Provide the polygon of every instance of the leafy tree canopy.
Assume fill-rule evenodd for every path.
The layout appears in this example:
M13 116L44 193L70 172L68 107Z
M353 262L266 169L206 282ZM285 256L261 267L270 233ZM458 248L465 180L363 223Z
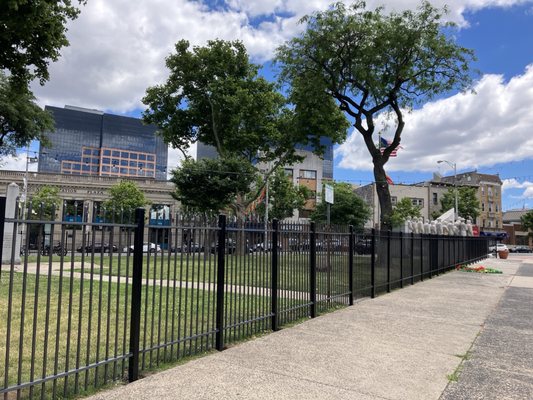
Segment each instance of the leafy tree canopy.
M406 197L401 199L394 208L391 217L391 226L396 227L400 226L409 218L420 217L420 207L413 205L412 200Z
M47 112L43 110L35 103L35 99L32 93L28 89L26 84L21 84L12 78L8 78L4 74L0 72L0 157L8 154L15 155L17 148L23 147L33 140L37 139L41 141L41 144L46 146L48 142L44 132L54 129L54 124L52 116Z
M215 146L221 156L235 155L256 162L276 160L277 164L284 165L301 159L296 153L295 144L316 144L317 151L323 150L319 143L322 136L332 137L335 142L343 139L347 126L345 121L339 119L335 125L328 114L316 118L330 123L322 124L322 129L303 132L295 127L294 109L287 107L287 101L274 84L257 75L259 66L250 62L244 45L239 41L231 42L219 40L209 41L207 46L190 48L188 41L182 40L175 45L176 52L168 57L166 62L170 75L165 84L149 88L143 101L148 107L144 114L145 122L157 124L165 140L176 148L183 150L196 141ZM339 113L331 110L333 115L338 117Z
M44 132L53 130L53 118L34 103L35 99L28 84L36 77L42 86L49 78L48 66L50 61L56 61L60 55L60 49L69 44L66 35L68 21L76 19L80 11L71 0L1 0L0 5L0 155L15 154L16 148L28 145L30 141L37 139L43 144L47 144ZM79 5L85 4L87 0L78 0Z
M61 203L61 199L59 195L59 187L45 185L40 187L38 191L32 196L31 201L31 207L32 211L30 217L31 219L50 218L54 218L58 210Z
M294 185L291 179L287 176L282 168L278 168L275 172L269 179L268 193L269 213L268 217L269 221L276 219L281 220L292 216L295 209L300 209L305 203L311 192L307 187L303 186ZM265 216L266 202L262 202L256 209L257 214L263 217Z
M334 183L334 203L330 207L330 220L331 224L340 224L344 225L348 224L360 229L364 226L365 222L370 218L371 210L364 200L354 193L352 186L349 183ZM324 201L317 205L316 209L311 215L312 221L326 222L327 216L326 217L327 207L326 202Z
M392 152L400 143L404 126L403 109L422 103L440 94L456 89L462 90L470 85L469 63L474 59L472 51L457 45L451 36L441 30L453 24L441 22L446 10L436 9L427 2L422 2L417 11L409 11L385 13L383 7L367 12L365 3L359 0L349 7L339 1L326 10L304 17L302 21L307 24L303 33L278 49L277 58L281 70L280 79L289 85L290 96L298 109L306 109L306 115L318 118L333 100L351 121L363 138L374 165L374 173L381 210L382 229L389 229L392 205L384 167ZM382 154L375 144L377 140L376 117L383 113L390 114L390 123L395 125L393 140Z
M173 171L171 181L177 186L173 196L191 211L207 213L217 212L233 204L235 197L246 195L251 185L256 179L256 171L249 163L238 158L216 158L218 159L184 160L181 166Z
M0 4L0 70L8 70L14 78L23 82L28 82L37 77L42 85L49 77L48 66L50 61L56 61L59 57L61 48L69 45L66 35L66 25L68 21L76 19L80 11L71 0L3 0ZM86 0L79 0L78 4L85 4Z
M148 107L142 116L146 122L156 124L165 141L183 152L193 143L198 141L215 147L220 157L228 159L220 162L225 168L236 167L259 173L259 168L266 168L268 176L279 166L301 161L303 157L297 152L297 145L313 144L317 154L325 149L320 145L321 137L329 137L334 143L344 139L348 125L338 109L332 108L324 115L316 116L308 122L307 130L302 129L304 118L297 118L299 107L292 107L284 96L277 90L276 85L257 75L259 67L251 62L244 46L240 41L231 42L219 40L209 41L206 46L191 47L187 41L181 40L175 45L175 52L165 60L170 74L165 84L148 88L143 101ZM178 186L178 197L190 202L183 194L195 189L203 199L194 205L203 209L227 203L229 193L242 193L241 180L225 178L221 180L214 174L204 176L216 181L188 189L183 186ZM251 201L255 200L254 196L240 196L235 207L243 211ZM198 164L197 172L203 172L207 166L211 169L216 166L206 163ZM178 171L174 179L177 185L187 177ZM211 193L220 184L225 188L218 196ZM181 170L190 172L194 165L190 163ZM233 165L236 159L248 166ZM256 190L256 198L260 192L263 182ZM226 184L237 184L232 190Z
M133 216L136 208L143 207L150 203L145 197L144 194L134 182L130 181L122 181L109 188L109 199L104 202L104 207L107 212L111 212L116 218L120 218L121 214L129 217Z
M470 219L475 222L480 213L480 204L477 195L477 188L465 186L461 186L457 188L458 192L458 215L466 219ZM451 188L441 197L441 214L455 207L455 192L453 188Z
M521 223L526 230L532 230L533 232L533 210L531 210L522 216L521 217ZM532 234L530 231L530 235Z

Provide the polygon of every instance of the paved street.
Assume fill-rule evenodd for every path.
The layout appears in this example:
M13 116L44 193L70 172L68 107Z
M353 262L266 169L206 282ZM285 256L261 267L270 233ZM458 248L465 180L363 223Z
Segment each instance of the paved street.
M499 268L505 272L501 275L453 272L371 300L364 300L353 306L259 338L152 375L131 384L118 386L95 395L91 399L337 399L521 399L533 399L533 333L531 309L533 302L533 257L513 255L507 260L491 259L481 262L482 266ZM449 380L458 375L457 383Z

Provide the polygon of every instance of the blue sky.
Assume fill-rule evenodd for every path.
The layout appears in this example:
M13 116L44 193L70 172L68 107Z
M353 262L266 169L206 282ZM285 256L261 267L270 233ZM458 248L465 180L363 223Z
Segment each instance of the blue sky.
M453 173L448 166L435 162L442 158L456 163L459 171L477 170L488 173L499 173L504 182L503 210L533 206L533 0L456 0L449 3L449 18L458 23L460 28L455 33L458 43L474 49L478 60L474 66L481 72L475 85L476 95L451 93L408 114L402 142L403 149L386 166L389 175L395 182L414 183L430 178L435 171L445 175ZM72 45L62 51L62 57L50 67L51 79L44 87L35 84L33 88L40 105L62 106L66 104L99 109L118 114L138 116L143 108L141 100L147 87L163 81L167 74L163 59L172 51L174 43L183 38L200 45L213 38L242 39L255 62L265 64L263 71L267 77L273 77L269 62L276 47L304 28L296 23L303 15L326 7L332 0L217 0L207 1L177 0L170 2L147 0L139 3L126 0L91 0L83 9L79 19L70 24L68 36ZM350 132L347 141L335 149L335 179L365 184L372 180L370 159L358 135ZM368 8L385 3L388 9L415 8L420 2L416 0L390 0L383 2L368 0ZM26 159L3 159L5 169L24 169ZM169 167L173 168L180 162L176 151L169 152ZM441 7L445 0L434 0L434 4Z

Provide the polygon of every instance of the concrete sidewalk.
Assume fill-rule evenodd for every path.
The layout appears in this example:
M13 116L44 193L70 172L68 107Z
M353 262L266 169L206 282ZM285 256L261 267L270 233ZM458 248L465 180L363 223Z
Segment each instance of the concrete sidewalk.
M528 318L532 320L530 301L533 297L533 275L533 264L522 264L522 276L514 278L522 262L518 257L505 260L490 259L480 263L484 266L498 268L505 272L501 275L452 272L376 298L362 301L353 306L259 338L155 374L133 383L101 392L90 399L371 399L439 399L442 395L444 399L524 399L533 398L533 351L531 347L521 355L518 351L506 357L518 357L519 360L508 359L502 374L520 372L522 380L513 380L512 384L520 386L516 391L502 389L495 398L482 384L472 389L472 380L463 382L463 374L468 377L478 356L476 339L485 337L484 327L487 320L502 324L498 306L515 279L531 297L518 296L511 306L521 310L509 316L511 320ZM452 382L447 378L456 371L469 349L473 353L471 359L463 363L458 382ZM516 332L504 329L500 334L520 349L520 343L506 337ZM531 324L521 332L529 339L533 338ZM490 346L492 334L489 330L486 342L480 344L481 348Z

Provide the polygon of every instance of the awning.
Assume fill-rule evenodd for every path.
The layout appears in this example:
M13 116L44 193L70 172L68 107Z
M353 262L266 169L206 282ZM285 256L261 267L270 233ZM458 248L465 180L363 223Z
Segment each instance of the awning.
M508 236L506 232L501 232L485 231L481 231L480 234L480 236L489 237L494 237L494 238L502 240L508 238Z

